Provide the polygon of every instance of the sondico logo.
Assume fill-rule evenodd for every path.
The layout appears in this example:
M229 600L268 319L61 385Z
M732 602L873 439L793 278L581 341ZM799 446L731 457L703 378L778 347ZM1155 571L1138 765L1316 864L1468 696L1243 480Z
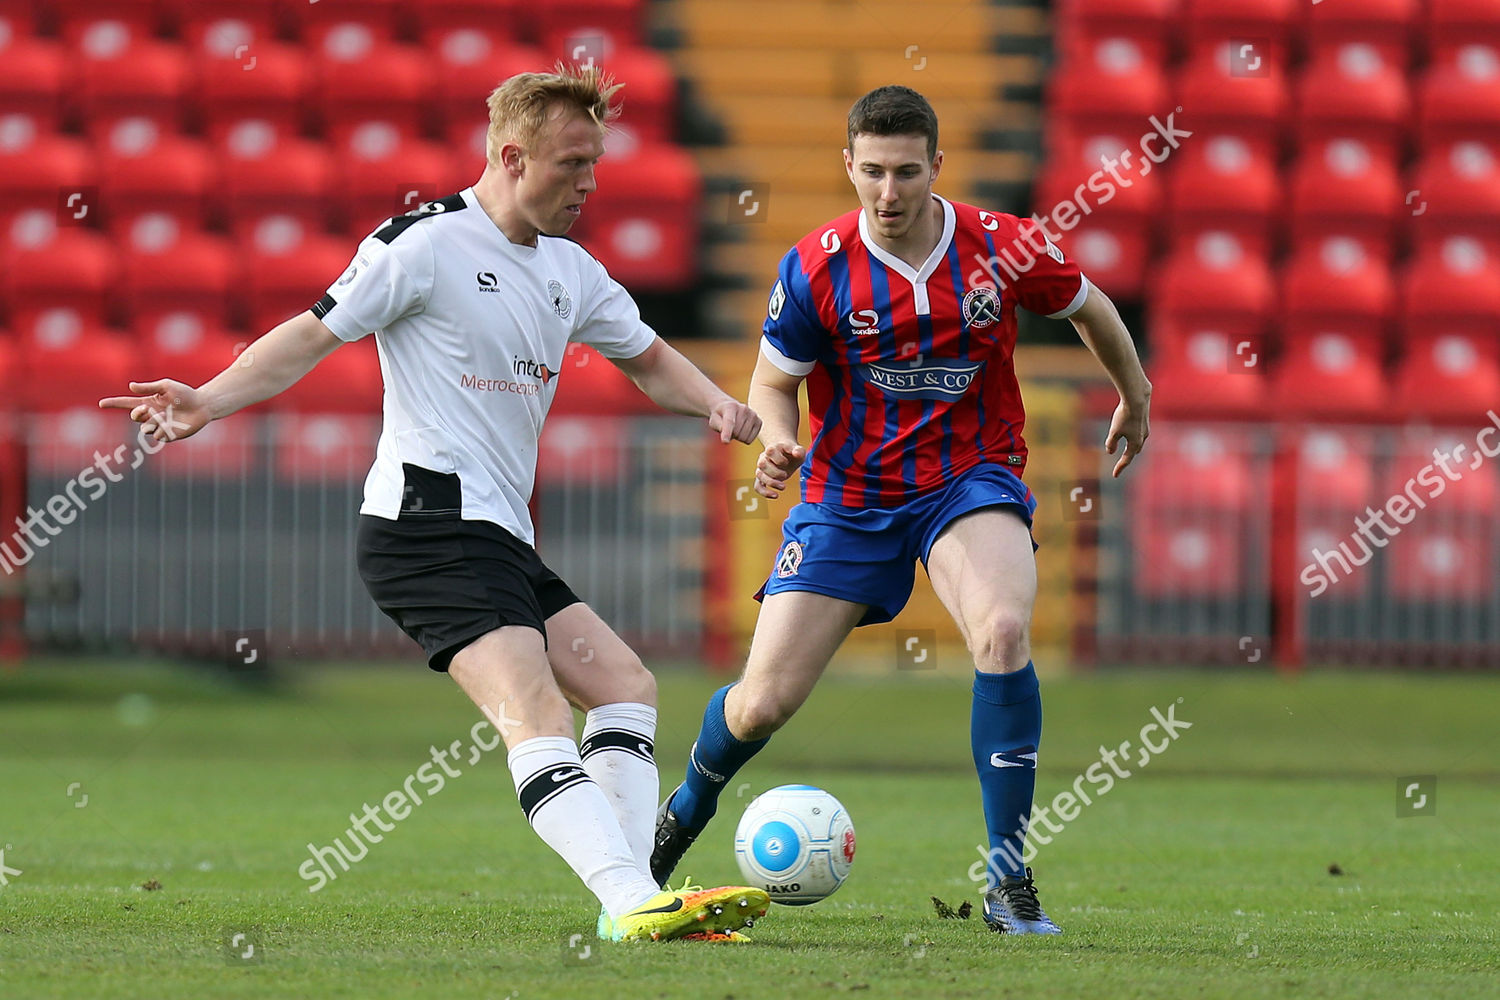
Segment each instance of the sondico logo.
M513 372L517 379L497 379L485 378L469 373L461 374L460 387L482 392L506 392L523 396L538 396L542 389L559 373L545 364L528 359L516 358L513 363Z
M876 310L868 309L853 311L849 314L848 320L852 333L856 336L871 336L880 334L879 315Z

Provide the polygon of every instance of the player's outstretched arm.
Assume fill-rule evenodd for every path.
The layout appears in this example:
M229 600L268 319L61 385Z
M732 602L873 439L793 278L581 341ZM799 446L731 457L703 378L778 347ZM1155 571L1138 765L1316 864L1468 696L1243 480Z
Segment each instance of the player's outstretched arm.
M1090 283L1089 291L1083 305L1069 317L1081 338L1103 365L1116 388L1121 400L1114 413L1105 443L1106 452L1113 455L1119 442L1123 440L1125 447L1113 470L1113 476L1118 477L1140 451L1149 433L1149 410L1152 387L1144 372L1130 335L1112 302L1100 289Z
M805 458L806 450L798 441L800 418L798 389L804 377L787 374L761 353L752 377L748 399L750 404L762 418L761 440L764 450L758 461L755 481L756 491L770 499L778 498Z
M290 387L342 343L311 311L283 322L248 346L224 371L196 389L171 379L129 383L133 395L101 398L99 407L127 409L133 421L143 424L157 442L191 436L210 422L276 395Z
M647 349L633 358L614 359L613 363L630 377L650 399L665 410L688 416L706 417L711 429L719 433L723 444L735 440L749 444L755 441L761 427L761 419L751 407L734 399L717 386L689 360L658 336Z

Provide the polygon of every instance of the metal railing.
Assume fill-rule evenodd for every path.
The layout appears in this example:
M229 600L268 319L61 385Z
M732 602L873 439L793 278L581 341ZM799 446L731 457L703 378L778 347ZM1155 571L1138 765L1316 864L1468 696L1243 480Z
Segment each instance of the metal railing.
M29 646L53 649L140 649L201 656L233 656L237 637L248 636L271 656L418 656L418 649L373 605L355 569L355 537L360 500L379 429L378 417L245 414L147 454L119 414L82 410L26 418L19 426L25 460L25 511L38 512L29 535L20 528L7 540L8 590L24 598L24 634ZM559 417L548 422L533 510L542 558L630 642L692 654L703 638L705 447L700 422L672 417Z

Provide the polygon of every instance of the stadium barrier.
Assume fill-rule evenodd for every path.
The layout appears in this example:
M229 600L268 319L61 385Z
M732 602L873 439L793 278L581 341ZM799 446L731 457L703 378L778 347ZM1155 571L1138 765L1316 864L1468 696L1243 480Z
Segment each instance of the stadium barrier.
M1079 599L1089 610L1074 646L1080 658L1100 662L1271 664L1293 669L1307 663L1500 667L1500 545L1493 512L1500 507L1500 416L1467 428L1411 426L1268 426L1175 421L1157 426L1138 464L1120 481L1103 474L1094 555L1083 554L1099 571ZM1105 425L1090 423L1082 445Z
M24 598L24 638L33 649L139 650L233 660L239 638L275 659L289 657L419 657L419 651L370 601L355 568L355 534L363 487L380 428L374 415L244 414L149 454L120 414L81 409L23 418L17 433L24 450L0 484L8 526L0 620ZM533 509L540 550L551 566L637 649L697 657L712 626L704 612L706 559L704 500L712 442L696 420L668 416L555 416L548 422Z

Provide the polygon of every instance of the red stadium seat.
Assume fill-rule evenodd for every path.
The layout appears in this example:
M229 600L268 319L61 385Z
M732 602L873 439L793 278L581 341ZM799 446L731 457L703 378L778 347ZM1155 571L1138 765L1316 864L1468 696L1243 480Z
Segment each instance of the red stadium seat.
M1411 224L1418 247L1432 247L1453 236L1470 236L1483 241L1488 256L1500 258L1500 139L1489 143L1473 141L1456 143L1430 150L1418 166L1412 185L1416 195L1411 210Z
M1347 531L1349 519L1363 511L1365 506L1379 502L1382 498L1375 496L1375 477L1369 455L1360 445L1365 436L1326 427L1304 429L1297 442L1297 474L1299 491L1303 505L1336 515L1343 521L1342 528Z
M1248 252L1265 255L1269 250L1274 236L1273 223L1285 203L1274 160L1266 146L1236 135L1204 134L1191 140L1172 162L1169 185L1169 212L1166 227L1176 245L1191 244L1205 231L1225 231L1237 237Z
M359 35L383 42L391 41L397 36L402 3L398 0L321 0L317 3L294 3L287 5L295 20L303 41L314 51L320 50L319 59L327 54L326 44L332 36L335 46L347 43L350 38Z
M644 6L641 0L551 0L533 8L536 19L536 33L547 55L569 61L584 62L591 56L597 61L608 58L612 54L642 43L641 26Z
M78 99L89 133L96 138L104 136L117 118L146 117L156 121L164 132L179 132L185 123L185 96L189 89L189 62L180 46L151 39L130 38L117 22L97 22L84 34L78 66Z
M231 133L219 154L219 173L222 180L222 206L227 215L231 229L237 238L245 239L267 214L294 216L309 231L321 231L329 221L327 195L335 174L330 152L324 144L300 139L279 141L275 129L269 124L245 121Z
M551 413L617 415L622 413L649 412L652 406L631 380L612 363L588 345L575 342L568 344L559 375L558 387L551 409Z
M1222 329L1240 338L1259 339L1270 316L1274 293L1274 285L1266 258L1248 251L1242 242L1229 233L1203 233L1191 246L1179 246L1160 266L1151 305L1160 316L1202 325L1209 329Z
M1278 143L1283 135L1289 100L1288 85L1280 62L1273 59L1261 62L1254 71L1265 75L1245 75L1238 69L1244 57L1231 51L1229 42L1199 51L1178 74L1175 90L1176 101L1187 110L1182 116L1184 126L1191 129L1202 128Z
M1375 47L1364 43L1350 43L1326 52L1303 72L1297 84L1300 140L1304 146L1329 135L1360 140L1384 159L1396 160L1407 132L1411 113L1411 96L1399 64L1390 63Z
M27 219L13 229L13 236L20 236L0 257L0 294L7 303L12 328L24 338L30 336L41 313L64 304L88 324L101 325L108 315L107 307L117 286L117 254L111 243L97 233L74 227L58 227L50 214Z
M1048 85L1048 106L1055 120L1061 120L1077 128L1107 131L1121 129L1128 135L1138 136L1148 118L1170 108L1167 80L1141 49L1126 39L1105 39L1066 71L1053 74Z
M1085 58L1101 41L1113 38L1125 39L1134 44L1148 62L1154 65L1165 63L1168 52L1168 24L1178 5L1178 0L1065 0L1057 5L1057 47L1064 54L1065 70Z
M231 295L237 272L235 255L227 239L184 227L178 219L168 213L150 213L137 216L126 236L122 262L124 303L135 323L151 326L164 315L180 310L190 310L218 325L228 324Z
M1412 62L1412 34L1422 10L1422 0L1341 0L1340 3L1316 3L1307 8L1307 25L1303 32L1310 54L1315 60L1328 51L1353 42L1374 46L1385 61L1402 70Z
M1494 525L1478 519L1466 519L1460 523L1429 524L1420 517L1389 542L1387 564L1391 593L1397 599L1409 601L1487 602L1495 590Z
M1108 290L1113 298L1126 301L1136 301L1144 296L1147 264L1152 257L1149 232L1146 226L1137 222L1094 215L1084 221L1075 229L1060 236L1060 246L1080 267L1093 283Z
M1153 162L1140 156L1140 137L1127 130L1081 130L1059 125L1049 135L1050 154L1045 167L1039 172L1034 190L1034 211L1047 217L1066 202L1093 218L1136 223L1147 231L1156 223L1163 195L1164 175ZM1152 149L1159 153L1161 149L1153 144Z
M421 138L429 111L427 103L432 90L434 67L429 56L417 46L354 43L335 45L331 36L319 63L319 101L324 121L324 132L336 148L347 148L352 134L368 121L387 122L399 127L404 139L415 140Z
M424 48L435 53L441 62L457 57L464 62L464 49L472 49L473 42L464 38L467 33L480 33L494 49L516 43L521 36L520 23L528 6L519 0L415 0L410 4ZM455 44L454 35L460 37Z
M22 339L22 381L19 387L22 405L29 411L50 413L75 407L95 406L100 397L125 393L139 365L139 356L132 341L120 333L96 327L58 327L56 331Z
M1442 513L1475 513L1492 522L1495 509L1500 509L1500 489L1497 485L1494 460L1483 462L1477 469L1473 467L1477 428L1491 425L1494 419L1480 413L1454 428L1435 428L1421 424L1408 425L1400 436L1386 479L1382 485L1387 496L1405 491L1405 483L1428 465L1434 466L1434 474L1445 481L1440 492L1428 482L1418 494L1437 494L1432 501L1433 508L1442 507ZM1494 436L1487 436L1484 442L1490 448L1494 447ZM1477 417L1480 424L1470 423ZM1440 514L1434 508L1429 514Z
M639 142L672 142L676 132L676 80L672 67L660 53L646 48L621 48L597 61L625 88L617 99L623 104L619 126L630 130Z
M1384 61L1399 70L1404 69L1411 61L1411 38L1421 12L1422 0L1340 0L1333 3L1323 2L1311 5L1306 10L1305 40L1315 61L1327 52L1353 42L1376 48Z
M10 242L17 240L12 224L23 215L34 219L39 212L44 220L71 221L73 214L89 206L97 213L97 165L91 146L74 138L40 134L36 122L27 115L0 115L0 221ZM71 203L76 206L71 210L66 207Z
M447 44L439 45L436 69L436 100L444 125L446 139L456 153L461 150L478 166L482 166L485 157L483 137L488 125L487 96L501 81L519 72L545 70L549 66L539 50L525 46L492 44L482 36L464 37L461 30L447 36Z
M12 36L9 24L0 20L0 107L5 107L7 115L18 114L29 116L40 131L49 132L56 130L61 119L63 95L70 87L73 67L63 47L51 41Z
M311 308L348 264L355 248L350 242L322 235L306 227L293 216L272 214L260 218L251 229L249 253L239 280L243 308L250 318L250 325L257 335Z
M1182 0L1183 12L1186 16L1186 41L1190 48L1200 50L1230 40L1254 43L1258 48L1266 47L1269 51L1263 54L1279 62L1285 58L1300 12L1296 0Z
M304 480L319 483L333 481L359 482L365 479L374 460L381 427L380 417L360 415L282 413L271 419L273 456L277 475L292 481Z
M1142 514L1148 517L1177 513L1221 514L1244 511L1260 491L1251 472L1251 465L1238 432L1206 426L1187 426L1173 425L1153 434L1149 476L1143 478L1136 492Z
M599 190L589 197L578 226L578 239L607 266L616 279L634 290L665 290L686 288L697 275L697 229L703 183L695 162L685 150L674 146L641 147L631 158L603 158L595 172Z
M1272 395L1276 413L1293 418L1372 419L1388 416L1390 394L1382 372L1382 347L1379 341L1332 330L1298 337L1287 341L1273 380Z
M182 228L200 228L207 223L209 199L215 182L213 157L204 142L176 135L162 135L155 121L145 118L119 119L106 137L100 156L100 193L105 223L116 237L127 233L141 215L165 213L176 219Z
M1134 591L1147 599L1175 598L1214 599L1240 598L1244 590L1244 542L1237 523L1205 518L1185 520L1179 517L1165 517L1151 520L1133 519L1131 552L1135 553Z
M1394 315L1396 298L1394 282L1384 259L1373 254L1356 239L1344 236L1332 236L1300 244L1282 268L1281 299L1284 338L1291 341L1325 329L1338 329L1360 339L1383 340Z
M383 385L378 356L373 337L367 337L358 342L341 346L323 360L306 376L286 391L269 401L268 406L279 412L326 413L378 413L381 409Z
M1355 235L1374 247L1389 247L1393 240L1406 189L1401 185L1395 163L1356 139L1331 138L1320 144L1309 145L1293 169L1290 184L1290 206L1292 237L1298 243L1325 235Z
M1265 372L1266 364L1263 339L1258 335L1238 335L1206 324L1198 326L1165 320L1154 323L1150 367L1156 410L1165 417L1193 419L1259 419L1269 411Z
M1439 144L1493 136L1500 127L1500 48L1475 44L1464 46L1456 51L1453 61L1436 63L1430 67L1420 85L1418 115L1421 146L1431 148Z
M1486 252L1481 242L1470 237L1450 237L1441 244L1424 250L1416 257L1401 280L1403 324L1409 332L1453 332L1495 338L1500 330L1500 260Z
M1457 333L1435 335L1417 334L1407 344L1407 353L1398 370L1396 380L1396 407L1408 415L1442 421L1483 421L1484 414L1500 401L1500 338Z
M59 407L49 413L49 419L32 422L29 432L26 462L29 470L42 475L70 479L79 475L80 470L95 464L97 455L105 459L98 472L99 479L121 478L130 467L137 440L137 427L119 410L104 411L98 408L96 400L85 400L70 406ZM129 390L121 384L110 389L105 395L122 395ZM120 453L115 450L123 444L127 451ZM79 491L85 497L89 492Z
M227 368L247 345L247 338L229 333L193 310L164 313L148 325L137 322L134 326L135 341L141 346L142 355L140 380L170 378L198 387Z
M68 2L51 4L57 11L61 36L70 47L91 52L95 55L120 44L122 39L127 44L152 38L157 33L159 14L157 0L68 0Z
M1491 0L1427 0L1429 44L1434 51L1477 43L1500 48L1500 11Z
M280 142L295 139L300 133L304 114L303 99L309 75L309 61L299 48L272 42L256 44L253 50L238 57L202 50L195 55L196 98L200 107L206 136L217 145L231 142L245 121L260 123L256 128L271 128Z
M371 231L381 220L410 211L423 203L451 193L447 188L453 156L451 152L432 143L404 140L400 129L393 123L367 120L349 136L348 145L339 152L339 162L348 166L342 182L335 187L336 199L349 221L346 232L362 235ZM471 182L479 175L475 169Z
M628 473L623 463L628 425L616 415L582 416L559 414L555 402L538 446L537 482L542 488L558 485L618 486Z
M205 52L214 57L230 59L244 58L247 64L258 49L276 39L278 0L165 0L164 5L177 26L178 32L191 50Z

